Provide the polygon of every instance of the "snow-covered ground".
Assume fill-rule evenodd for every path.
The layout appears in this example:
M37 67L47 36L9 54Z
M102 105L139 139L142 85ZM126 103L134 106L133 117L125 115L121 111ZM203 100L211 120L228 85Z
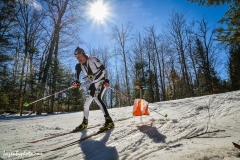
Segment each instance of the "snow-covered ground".
M132 106L120 108L108 109L115 123L116 128L66 148L50 152L40 155L36 155L37 153L49 150L77 140L98 130L99 127L92 128L78 133L74 133L32 144L27 142L48 137L59 133L63 133L72 130L82 122L82 112L51 115L34 116L34 115L21 117L15 116L1 116L0 121L0 135L1 139L0 148L0 159L74 159L92 159L103 160L114 159L143 160L148 159L155 160L216 160L220 159L229 160L239 159L240 150L234 147L232 142L240 144L240 91L221 94L213 95L149 104L150 116L145 116L141 118L132 116ZM92 126L104 123L104 119L100 110L95 111L90 111L89 126ZM162 116L156 113L168 114L167 120ZM203 135L188 139L186 138L200 134Z

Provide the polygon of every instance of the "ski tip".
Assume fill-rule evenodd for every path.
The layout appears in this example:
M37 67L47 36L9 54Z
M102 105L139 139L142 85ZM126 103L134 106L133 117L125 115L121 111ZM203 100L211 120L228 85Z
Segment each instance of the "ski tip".
M102 133L107 130L102 131L100 130L96 133Z
M234 146L235 147L239 149L240 149L240 145L236 144L237 143L232 142Z
M70 133L75 133L83 131L84 130L74 130L70 131Z

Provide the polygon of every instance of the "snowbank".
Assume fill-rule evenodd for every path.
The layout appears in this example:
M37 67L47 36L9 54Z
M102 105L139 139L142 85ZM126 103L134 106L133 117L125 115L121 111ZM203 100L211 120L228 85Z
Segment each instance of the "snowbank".
M137 160L141 159L162 160L206 160L219 159L230 160L239 159L239 154L240 150L234 147L232 142L238 143L240 139L240 91L221 94L213 95L149 104L150 116L142 117L142 122L140 117L132 117L132 106L121 108L108 109L115 123L116 128L83 141L71 146L44 154L38 153L45 151L64 145L77 140L98 130L99 127L92 128L78 133L74 133L43 141L32 144L27 142L48 137L69 131L73 129L81 123L83 114L81 112L38 116L34 115L21 117L15 116L0 116L0 135L1 139L0 148L0 159L83 159L130 159ZM89 126L93 126L104 123L104 119L100 110L95 111L90 111ZM167 120L162 116L156 113L168 114Z

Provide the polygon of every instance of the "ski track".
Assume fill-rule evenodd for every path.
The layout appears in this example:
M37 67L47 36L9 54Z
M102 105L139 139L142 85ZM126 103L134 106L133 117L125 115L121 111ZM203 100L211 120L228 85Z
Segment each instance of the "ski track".
M239 106L240 96L240 91L223 94L206 96L149 104L150 109L163 114L167 113L169 117L166 119L158 114L150 111L151 115L148 117L143 117L142 123L139 117L134 117L131 115L132 107L108 109L115 122L116 128L92 137L84 141L68 147L55 151L49 152L40 156L25 156L24 159L34 160L47 159L116 159L129 160L162 159L217 159L232 159L236 158L236 151L232 148L228 148L221 144L218 147L217 139L224 141L235 139L236 143L240 138L239 134L240 126ZM70 143L97 131L99 127L92 128L78 133L74 133L39 142L32 144L26 142L28 142L49 137L57 134L66 132L74 128L81 123L82 117L82 113L70 113L48 116L38 116L23 118L5 117L0 117L0 130L1 142L0 146L1 150L0 159L22 159L16 156L13 156L9 158L2 153L6 152L23 151L25 150L34 153L46 151ZM92 126L104 123L103 114L99 111L90 111L89 125ZM202 137L190 140L186 140L187 137L199 134L206 131L223 130L227 130L223 132L202 135ZM191 146L195 146L195 149L190 149ZM207 143L210 141L215 143ZM174 152L174 155L170 154Z

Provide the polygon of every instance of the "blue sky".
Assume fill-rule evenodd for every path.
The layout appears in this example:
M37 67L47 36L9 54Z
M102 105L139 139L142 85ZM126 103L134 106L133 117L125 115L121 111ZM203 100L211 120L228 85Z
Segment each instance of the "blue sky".
M209 20L209 25L213 25L218 26L217 22L222 18L224 14L228 9L228 5L215 7L200 6L196 3L191 3L184 0L103 0L103 4L107 5L107 11L109 14L105 19L104 23L96 23L92 18L88 17L84 18L86 19L84 31L81 36L82 39L93 47L106 46L109 42L108 34L111 32L111 27L115 25L118 26L127 22L132 22L134 25L134 29L142 30L144 26L145 27L151 26L153 25L157 27L159 34L161 31L162 25L166 23L170 16L169 16L173 9L177 11L186 13L187 21L197 20L201 20L204 16Z

